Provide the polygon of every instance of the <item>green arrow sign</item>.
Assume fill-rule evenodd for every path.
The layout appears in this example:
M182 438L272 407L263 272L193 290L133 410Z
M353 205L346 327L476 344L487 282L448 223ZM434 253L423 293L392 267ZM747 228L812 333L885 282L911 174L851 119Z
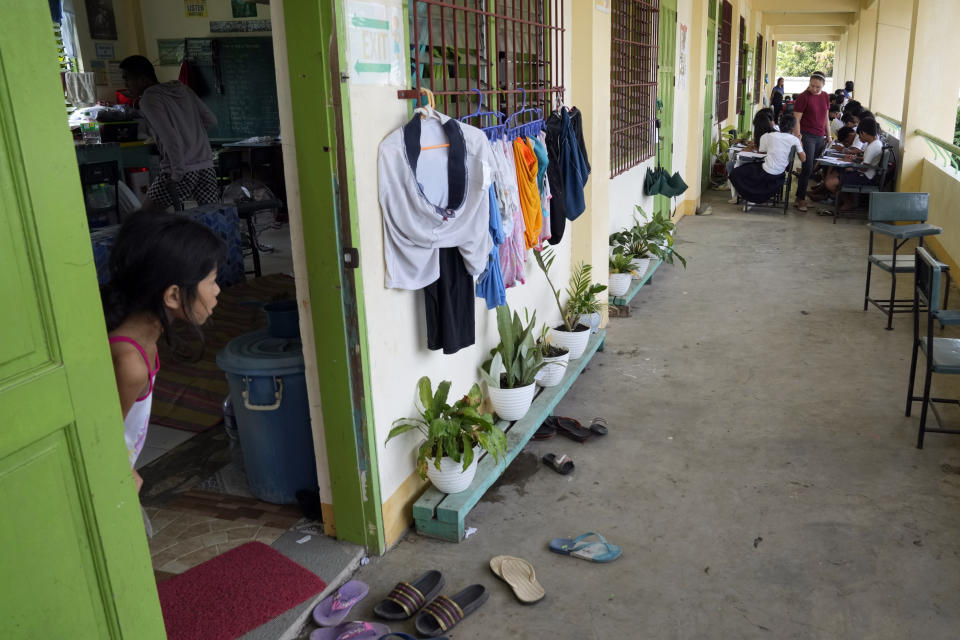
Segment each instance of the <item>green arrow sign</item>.
M385 20L380 20L371 18L359 17L361 16L353 16L351 21L353 26L363 28L368 28L389 30L389 22Z
M355 68L358 73L363 73L365 72L370 73L389 72L391 69L391 63L373 63L356 61Z

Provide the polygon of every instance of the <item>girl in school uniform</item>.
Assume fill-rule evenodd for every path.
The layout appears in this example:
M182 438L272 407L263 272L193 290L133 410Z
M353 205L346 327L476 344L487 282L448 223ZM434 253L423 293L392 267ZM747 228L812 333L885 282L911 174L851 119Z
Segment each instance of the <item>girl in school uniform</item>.
M758 151L767 155L762 162L748 163L734 169L730 176L730 180L740 195L752 203L765 202L775 195L783 186L791 149L795 149L800 160L805 161L806 157L799 138L788 132L794 130L795 118L791 115L781 116L780 126L781 132L772 131L764 134L760 139Z
M857 133L864 146L861 166L840 172L831 172L824 182L825 189L832 193L836 193L842 185L876 185L878 178L883 146L878 135L878 126L875 120L870 117L860 122ZM845 193L841 195L840 211L849 211L857 206L856 193ZM851 154L845 157L850 161L858 160L857 156Z

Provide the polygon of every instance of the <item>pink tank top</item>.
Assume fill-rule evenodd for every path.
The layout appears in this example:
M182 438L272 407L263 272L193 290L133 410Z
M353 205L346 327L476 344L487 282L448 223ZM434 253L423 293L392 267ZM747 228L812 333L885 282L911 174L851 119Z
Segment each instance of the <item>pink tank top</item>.
M149 386L146 394L136 400L124 419L124 435L128 453L128 457L131 468L135 466L136 461L143 448L149 425L155 377L159 369L159 356L157 355L154 367L151 368L145 349L138 343L129 337L121 336L109 337L109 344L125 342L133 345L140 353L148 367Z

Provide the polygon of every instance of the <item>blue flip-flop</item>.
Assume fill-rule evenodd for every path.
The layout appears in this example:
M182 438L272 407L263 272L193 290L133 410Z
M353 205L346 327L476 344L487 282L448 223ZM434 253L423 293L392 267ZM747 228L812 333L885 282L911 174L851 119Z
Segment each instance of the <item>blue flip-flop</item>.
M606 563L617 559L622 553L622 549L616 545L608 542L602 535L592 532L588 532L574 538L555 538L549 543L549 547L552 552L570 556L598 563ZM596 537L600 541L583 541L590 537Z

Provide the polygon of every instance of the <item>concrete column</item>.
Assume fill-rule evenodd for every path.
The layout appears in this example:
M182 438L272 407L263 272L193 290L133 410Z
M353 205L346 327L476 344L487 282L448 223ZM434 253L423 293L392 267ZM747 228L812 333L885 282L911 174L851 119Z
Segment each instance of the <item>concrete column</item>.
M876 38L878 8L876 2L868 9L862 9L860 14L856 60L856 74L854 78L855 86L855 99L865 104L869 104L870 100L874 65L874 45Z
M903 83L905 79L907 61L903 53L908 48L910 39L913 9L911 0L876 0L877 20L874 52L873 73L869 103L871 111L884 113L900 119L903 107Z
M857 54L860 24L859 18L858 21L848 27L844 56L845 59L843 83L849 80L855 80L857 68ZM854 94L858 92L855 84Z
M687 37L689 52L687 76L690 88L689 95L690 107L688 111L686 164L684 174L689 188L677 208L680 215L692 214L700 204L703 156L704 120L703 107L707 90L713 91L713 87L705 87L706 60L707 54L706 48L708 13L707 3L694 2ZM678 127L683 125L678 122Z
M845 32L835 46L835 56L833 70L833 76L834 80L833 84L834 90L843 87L846 76L846 53L848 34Z
M571 48L572 71L571 90L568 104L576 105L582 112L584 139L592 170L585 192L586 210L572 225L572 260L574 264L581 261L593 265L593 280L606 284L608 280L607 262L610 221L610 102L611 14L598 8L594 2L582 2L578 0L571 3L569 23L572 29Z
M898 191L918 191L920 187L922 161L927 152L926 142L914 133L916 129L922 129L948 142L952 142L960 87L960 76L946 68L951 63L943 56L956 37L955 26L960 20L960 3L955 0L914 0L903 107L902 130L903 157L898 176Z

